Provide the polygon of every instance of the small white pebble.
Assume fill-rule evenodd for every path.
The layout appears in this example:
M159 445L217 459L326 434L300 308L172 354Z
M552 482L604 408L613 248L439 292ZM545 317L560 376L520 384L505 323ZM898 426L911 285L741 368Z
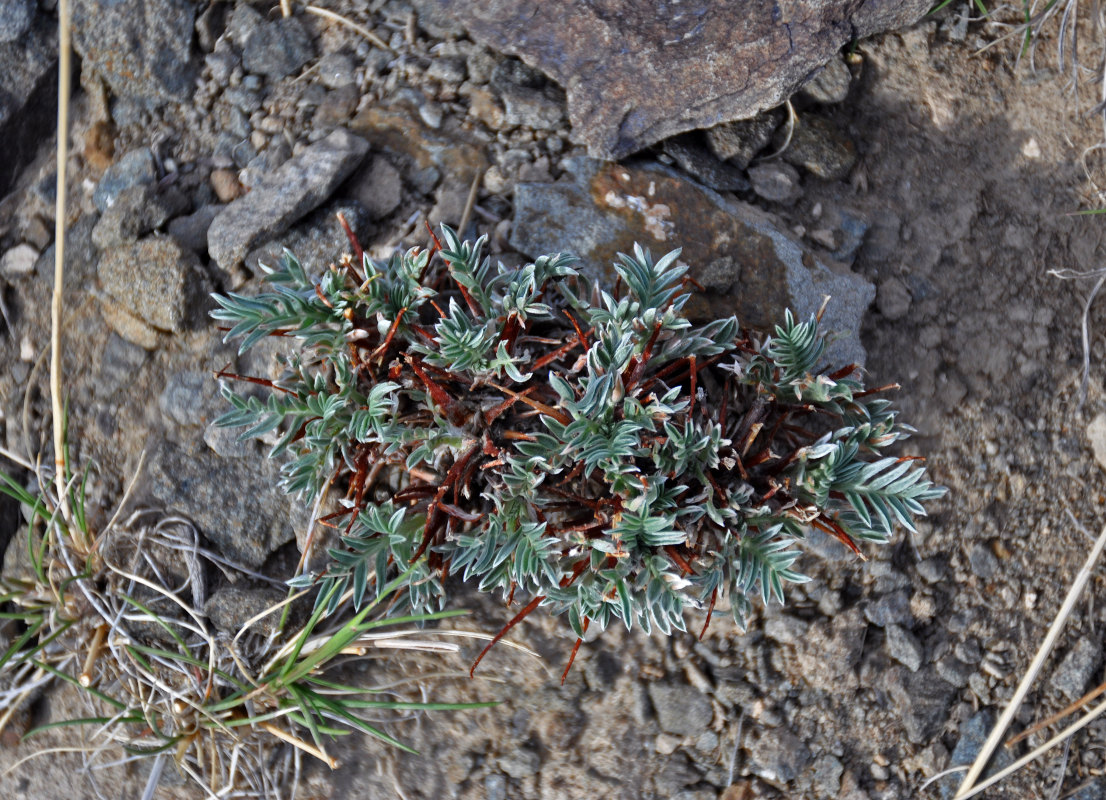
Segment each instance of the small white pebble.
M0 273L10 277L15 277L29 274L33 272L35 264L40 254L33 246L23 243L7 251L0 260Z
M1036 139L1034 138L1029 138L1024 144L1021 151L1026 158L1033 159L1039 159L1042 155L1040 147Z
M22 337L20 344L20 359L27 362L33 361L35 354L35 348L30 338L26 335Z

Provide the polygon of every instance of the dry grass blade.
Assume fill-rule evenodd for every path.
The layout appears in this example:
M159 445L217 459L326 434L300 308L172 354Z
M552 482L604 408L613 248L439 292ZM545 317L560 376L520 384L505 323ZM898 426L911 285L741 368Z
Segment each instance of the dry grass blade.
M61 330L63 301L66 209L66 173L68 150L68 120L71 73L71 42L69 0L60 0L58 5L59 25L59 77L57 127L57 165L55 239L56 244L54 278L51 312L51 351L50 378L56 487L63 517L68 518L68 499L64 488L66 473L62 389Z
M1072 611L1092 573L1106 543L1106 528L1103 528L1084 564L1075 578L1063 603L1026 672L965 777L953 800L964 800L997 781L997 775L976 787L976 782L998 745L1054 645L1065 622ZM1094 717L1106 710L1105 703L1078 723L1031 754L1033 758L1046 750L1086 724ZM1033 759L1027 756L999 774L1006 775Z

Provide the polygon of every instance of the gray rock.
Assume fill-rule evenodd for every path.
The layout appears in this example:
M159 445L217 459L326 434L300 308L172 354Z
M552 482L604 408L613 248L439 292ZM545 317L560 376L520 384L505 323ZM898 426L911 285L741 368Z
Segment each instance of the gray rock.
M321 82L325 87L333 89L354 84L355 65L353 60L348 54L338 51L333 51L323 55L315 68Z
M485 796L486 800L506 800L507 796L507 788L506 779L503 774L495 773L491 773L485 777Z
M217 84L223 86L228 84L232 71L241 64L241 58L226 39L221 39L216 42L214 50L205 57L205 64L210 71L212 80Z
M212 222L221 210L221 206L214 204L208 204L201 207L191 214L173 219L169 223L167 230L168 234L178 241L182 246L195 252L200 255L205 255L207 251L207 232Z
M790 164L779 162L769 162L750 167L748 171L753 190L756 194L764 199L787 206L792 205L801 197L802 191L799 173Z
M831 619L822 620L810 626L807 636L796 646L797 659L803 679L814 688L830 692L837 692L858 684L854 668L862 653L867 627L858 609L853 607L839 613Z
M152 237L127 246L114 248L103 254L98 264L98 275L103 289L132 313L157 329L177 333L183 331L200 310L208 289L201 264L194 252L184 249L171 238Z
M164 440L152 452L148 461L148 488L151 495L170 509L191 518L222 555L249 568L258 568L274 550L294 539L294 532L288 518L288 499L277 486L279 477L277 464L269 460L224 460L206 449L187 450Z
M97 380L93 383L95 393L98 399L107 399L121 389L131 384L149 356L145 349L126 340L113 332L108 337L107 342L99 357Z
M310 273L319 274L343 254L352 251L348 239L336 218L338 213L342 213L354 232L364 241L369 217L363 208L354 201L337 201L327 204L311 214L277 239L268 242L249 252L245 260L245 267L254 272L259 272L259 264L278 265L284 249L291 250Z
M1000 570L998 559L987 544L981 542L973 545L969 553L969 563L973 574L985 580L991 580Z
M281 603L287 598L286 593L276 588L252 588L228 586L216 590L204 605L204 613L217 629L231 635L236 635L244 625L257 615ZM282 614L281 607L250 625L250 630L263 635L268 635L275 631Z
M134 186L150 184L157 180L156 164L151 150L147 146L128 152L105 170L93 193L93 201L97 209L102 213L112 206L123 191Z
M843 59L839 56L829 60L821 70L816 71L809 81L802 86L801 93L808 99L821 104L836 104L844 101L848 94L852 77Z
M356 109L361 96L357 87L351 83L328 91L317 107L312 122L317 129L324 130L335 127L345 122ZM441 107L438 105L438 123L441 124Z
M399 172L384 156L376 155L355 173L348 182L347 187L353 197L363 205L372 220L376 220L386 217L398 208L402 200L403 183Z
M912 673L901 667L897 667L885 671L885 685L894 703L894 710L901 718L904 730L910 742L917 744L927 742L940 731L946 720L949 707L956 693L954 687L936 675L934 671L927 669Z
M750 119L724 123L709 128L706 132L707 143L716 156L733 164L742 169L747 168L755 156L771 142L772 137L783 118L783 114L778 110L768 110Z
M7 0L0 5L0 43L5 43L17 41L29 30L38 6L35 0Z
M909 311L912 302L912 298L908 287L902 280L896 277L892 277L881 282L878 289L876 303L881 314L889 320L893 321L901 319L906 316Z
M20 171L34 159L44 141L53 133L55 122L57 82L57 25L44 14L37 14L28 28L11 42L0 42L0 120L0 140L4 145L3 157L0 161L0 198L7 194Z
M523 183L516 185L514 218L509 239L511 245L531 258L558 251L578 254L591 274L611 279L609 267L618 252L631 252L635 241L658 255L682 246L682 259L691 266L691 274L708 292L693 295L685 308L693 319L701 321L736 314L743 325L764 329L778 323L788 307L804 318L820 309L825 294L833 296L823 320L826 329L841 335L826 350L830 363L864 363L864 351L857 335L862 318L876 291L858 275L830 271L763 212L739 201L728 199L687 180L674 171L659 165L622 166L585 159L570 159L566 178L556 183Z
M840 760L834 756L826 754L818 758L813 767L811 778L811 787L815 792L815 796L828 798L839 796L844 768Z
M889 655L894 659L905 666L912 672L916 672L921 667L924 655L922 646L916 637L908 630L898 625L893 624L885 627L886 641L886 647Z
M165 387L158 399L159 407L165 417L174 424L180 426L207 426L214 418L225 410L217 394L217 383L209 373L188 371L175 373L167 379Z
M841 263L851 265L855 260L858 252L864 243L864 239L870 227L867 220L848 212L841 212L841 219L838 227L839 237L839 246L831 254L832 258Z
M247 71L277 80L297 72L316 55L309 33L296 17L283 17L272 21L259 24L246 36L242 51L243 66Z
M501 90L501 97L504 108L504 120L508 126L524 126L537 130L557 130L562 126L564 118L564 110L562 102L549 92L516 85L508 85Z
M460 56L444 56L433 59L425 75L434 80L449 84L460 84L465 80L467 71L465 58Z
M996 721L996 712L992 709L986 708L977 712L960 726L960 737L949 758L947 768L972 764L978 756ZM1009 748L998 747L983 773L984 777L990 776L1013 763L1014 755ZM942 800L951 800L958 790L963 778L964 772L957 772L940 779L935 786Z
M225 27L228 9L228 4L220 2L215 2L208 5L206 9L200 13L196 20L195 27L197 38L197 42L203 52L208 53L212 52Z
M190 97L198 70L196 54L192 47L197 6L192 0L74 0L72 7L73 45L87 67L94 68L106 81L115 95L132 99L154 106L173 101L185 101Z
M839 180L845 178L855 164L857 156L855 146L831 121L807 113L796 122L789 146L783 153L783 158L790 163L803 168L812 174L825 180Z
M709 699L696 689L686 684L678 683L663 683L655 682L648 685L648 693L657 716L658 725L662 731L677 735L697 735L709 727L713 719L713 710Z
M82 217L67 229L64 260L66 292L73 289L89 290L96 276L98 252L91 240L91 234L98 221L97 214L89 214ZM34 269L38 280L42 280L48 288L52 289L54 277L54 264L56 257L56 243L52 242L39 257Z
M765 612L764 632L766 637L782 644L796 644L802 641L807 632L808 624L799 618L778 612L773 607L773 613L768 617L769 611Z
M712 152L690 135L670 138L663 143L663 152L672 158L682 168L706 186L717 191L730 191L741 192L748 191L750 187L749 182L738 168L717 158Z
M252 91L240 85L229 87L223 91L223 99L237 109L245 114L249 114L261 108L262 100L260 93L257 91Z
M531 748L523 746L498 758L498 765L500 770L513 778L520 779L536 774L540 767L541 762L539 754Z
M282 138L278 138L273 144L260 153L252 157L244 169L240 172L239 179L242 185L251 189L264 183L275 171L292 156L291 146Z
M1097 639L1085 637L1079 639L1060 663L1050 679L1050 685L1070 700L1076 699L1082 696L1102 661L1102 643Z
M173 186L161 191L151 185L137 185L123 190L115 201L102 215L92 232L92 243L102 251L116 246L130 243L162 227L172 218L189 209L190 200Z
M447 12L455 28L465 27L476 42L527 61L566 88L573 137L587 146L592 157L617 159L676 134L730 120L750 118L762 110L779 105L807 76L830 60L851 39L914 23L930 8L929 0L856 4L842 0L800 4L789 10L783 25L776 5L752 3L719 3L714 0L689 0L658 13L656 4L642 0L612 0L599 4L585 0L545 3L510 0L416 0L420 19Z
M208 232L208 251L221 268L229 269L241 262L253 246L280 233L322 202L358 165L368 151L368 143L340 128L279 167L270 178L256 187L248 194L229 204L213 221Z
M944 680L956 688L962 688L968 685L970 679L976 670L970 665L965 663L954 655L950 654L936 661L935 666L937 674Z
M751 751L751 768L753 773L769 781L777 781L785 784L794 781L813 761L812 753L803 741L788 730L782 728L769 731L763 735Z
M918 574L928 583L933 584L942 580L945 576L947 572L946 562L941 556L934 556L918 563L916 567Z
M910 609L909 596L905 590L899 590L884 595L866 605L864 611L865 617L873 624L882 627L894 624L902 625L911 622L913 618Z
M205 428L203 436L204 441L213 452L224 458L243 458L250 455L259 456L256 440L244 440L239 439L240 429L225 428L212 423Z

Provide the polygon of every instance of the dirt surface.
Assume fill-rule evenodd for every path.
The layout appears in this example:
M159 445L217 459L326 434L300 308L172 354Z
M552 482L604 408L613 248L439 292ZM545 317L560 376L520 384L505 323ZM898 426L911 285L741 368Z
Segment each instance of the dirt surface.
M860 67L845 102L821 111L851 137L860 159L845 181L825 181L806 175L796 204L766 207L815 246L832 238L843 212L871 225L852 269L877 285L878 297L862 332L870 384L899 382L902 418L919 429L904 452L926 456L934 478L950 489L914 537L903 535L862 562L815 539L800 564L815 580L790 591L788 606L757 610L744 636L718 614L701 643L690 633L667 638L613 627L582 650L563 688L558 681L574 640L565 621L533 618L512 634L541 660L499 647L471 681L463 675L481 643L467 640L455 657L382 658L358 674L378 685L419 675L421 691L436 700L500 699L496 708L396 722L393 732L421 752L414 757L369 741L347 739L338 747L341 771L305 764L299 797L510 798L843 798L853 800L952 796L949 783L920 787L942 769L980 711L1001 710L1033 654L1106 516L1106 479L1088 440L1088 425L1106 409L1102 377L1106 308L1091 313L1091 372L1085 404L1080 408L1082 302L1094 281L1060 281L1049 269L1097 270L1102 254L1101 218L1071 215L1094 198L1080 159L1101 133L1065 95L1065 78L1049 68L1054 40L1044 31L1036 74L1005 45L973 57L972 52L998 33L972 26L962 42L947 18L859 44ZM104 366L103 353L115 345L101 315L93 264L73 267L66 369L81 457L97 459L102 469L93 487L101 518L116 503L144 445L173 433L157 400L170 377L186 370L210 372L232 357L208 323L185 330L151 352ZM13 368L2 384L7 446L36 451L43 413L42 379L33 365L46 340L49 281L42 275L10 281L4 297L18 310L0 355ZM85 778L73 753L20 760L42 747L82 747L81 734L65 730L0 751L0 793L13 798L140 797L148 765L132 762ZM1065 705L1102 681L1103 580L1096 574L1017 720L1021 728ZM985 798L1046 797L1061 780L1059 797L1106 798L1106 725L1097 722L1073 739L1065 761L1054 751ZM187 111L120 129L117 152L163 136L181 162L212 150L211 134L201 125L190 137ZM475 611L453 627L493 633L512 615L496 599L462 591L455 598ZM394 244L411 210L432 201L406 188L401 209L369 229L374 245ZM555 178L554 132L487 146L498 157L511 146L532 148ZM90 713L71 693L59 693L35 707L40 722ZM485 183L481 204L506 219L511 189ZM76 112L78 138L93 124L95 104L85 95ZM200 796L192 787L167 778L157 797ZM319 34L321 53L355 41L328 29ZM310 124L291 115L293 134L308 137ZM91 193L76 191L86 213Z

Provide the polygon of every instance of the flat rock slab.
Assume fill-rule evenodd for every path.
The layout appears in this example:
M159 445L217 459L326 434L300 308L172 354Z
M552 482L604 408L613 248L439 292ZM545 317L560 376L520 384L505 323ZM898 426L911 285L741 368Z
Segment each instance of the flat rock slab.
M184 330L208 289L201 264L195 253L182 247L170 237L151 237L129 245L114 248L104 253L97 268L100 281L105 291L119 302L132 314L158 330L177 333Z
M169 509L192 519L207 538L223 556L245 567L257 569L277 548L295 539L290 510L290 499L278 488L279 468L272 460L223 459L203 446L192 449L164 441L157 445L149 460L147 490Z
M637 242L657 256L682 247L681 261L690 265L690 273L707 291L694 293L685 309L695 322L736 314L741 325L766 331L781 322L788 307L803 319L819 310L826 294L832 297L823 320L823 329L838 335L827 347L827 360L834 365L863 364L866 354L857 336L864 313L875 296L875 288L866 280L846 270L833 271L777 225L770 216L749 205L726 198L660 165L627 166L581 158L569 161L570 177L557 183L523 183L516 186L514 215L509 244L532 258L558 251L578 255L592 274L614 283L611 265L619 252L630 253Z
M194 24L198 6L193 0L75 0L72 11L73 43L81 58L101 75L117 96L126 97L155 106L171 101L184 102L190 97L198 70L196 54L192 47Z
M586 145L592 157L618 159L672 135L733 120L749 118L779 104L817 73L849 41L914 23L932 6L931 0L813 0L785 5L748 0L722 3L717 0L563 0L417 0L419 9L440 22L450 18L480 43L518 58L549 75L566 89L573 140Z
M221 268L228 270L241 263L252 248L276 236L323 202L343 180L353 172L368 152L369 146L365 140L340 128L281 165L246 195L232 202L216 216L208 230L208 252Z

